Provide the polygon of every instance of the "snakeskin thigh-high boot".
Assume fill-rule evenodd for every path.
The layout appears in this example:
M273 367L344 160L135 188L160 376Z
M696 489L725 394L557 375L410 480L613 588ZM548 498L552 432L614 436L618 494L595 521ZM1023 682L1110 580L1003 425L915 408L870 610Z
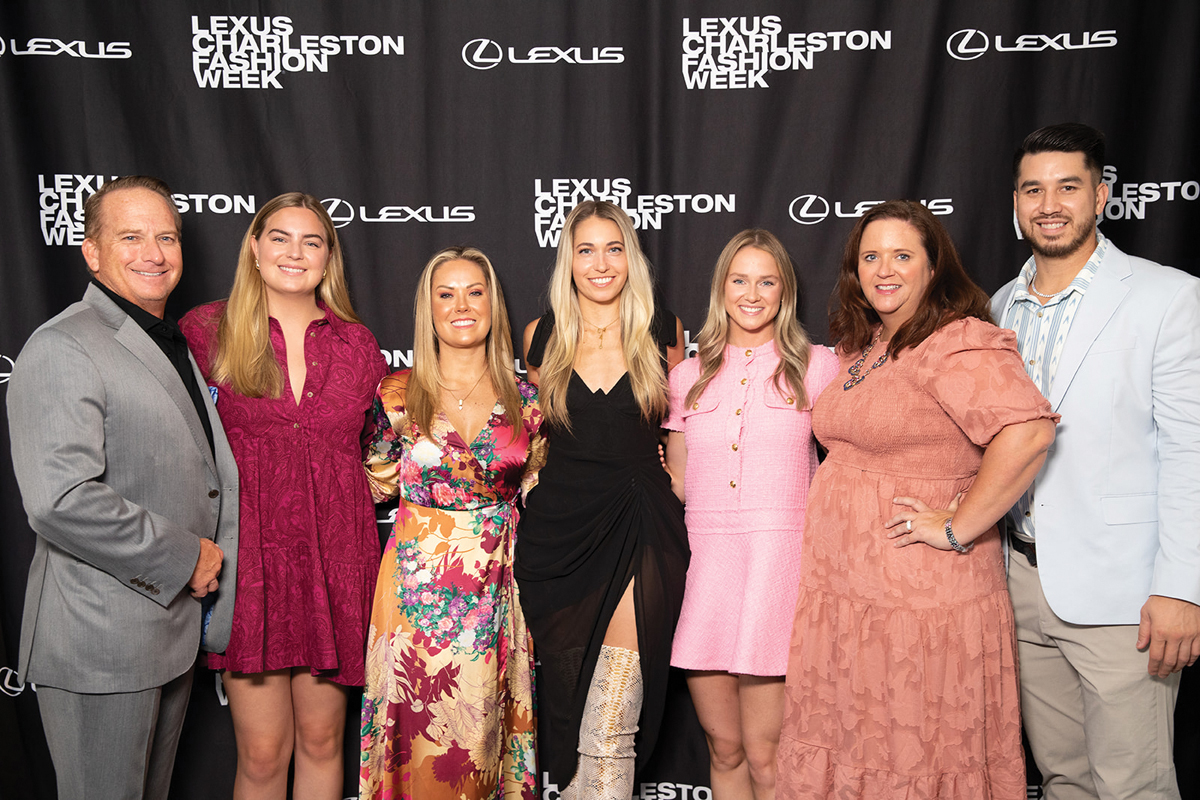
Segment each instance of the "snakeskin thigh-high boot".
M579 759L575 777L561 794L561 800L629 800L633 792L635 757L634 743L643 699L639 652L603 645L587 695L578 744Z

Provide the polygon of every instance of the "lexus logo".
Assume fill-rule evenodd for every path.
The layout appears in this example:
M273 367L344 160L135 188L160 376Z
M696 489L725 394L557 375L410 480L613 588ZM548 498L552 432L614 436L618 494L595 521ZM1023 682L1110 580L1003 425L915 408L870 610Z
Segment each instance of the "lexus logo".
M8 383L14 363L12 359L4 355L0 355L0 384Z
M10 697L16 697L20 695L24 689L24 684L20 683L16 678L17 674L16 671L9 667L1 667L0 672L4 677L0 681L0 692Z
M792 219L799 224L810 225L819 223L828 217L830 210L829 204L821 195L807 194L795 198L789 206L789 214Z
M963 29L956 32L949 37L946 44L946 48L949 55L958 60L967 61L977 59L987 51L989 46L989 39L987 35L978 29Z
M339 198L328 198L321 201L334 224L335 228L342 228L355 220L355 214L353 206L349 203Z
M462 48L462 58L467 65L477 70L490 70L503 61L503 49L498 43L490 39L478 38L467 42Z

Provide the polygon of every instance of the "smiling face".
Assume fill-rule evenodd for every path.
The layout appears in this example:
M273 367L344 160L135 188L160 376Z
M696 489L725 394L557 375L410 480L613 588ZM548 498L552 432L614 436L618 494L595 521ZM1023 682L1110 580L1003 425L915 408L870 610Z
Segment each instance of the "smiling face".
M1068 258L1083 249L1089 256L1096 246L1096 216L1101 213L1108 196L1108 186L1104 183L1097 184L1082 152L1044 152L1025 155L1021 160L1014 197L1014 207L1021 232L1037 256L1053 259Z
M779 311L783 287L779 267L771 255L756 247L748 246L738 251L732 260L724 284L724 308L729 321L727 342L738 347L756 347L774 338L774 323Z
M912 317L924 296L932 279L932 270L919 230L903 220L883 218L869 223L863 231L858 254L858 277L866 300L875 310L883 322L885 338L889 338L902 325Z
M480 265L468 260L456 259L444 263L437 267L431 278L431 304L434 332L442 347L470 348L485 346L491 325L491 309L489 292L484 272Z
M89 269L99 282L122 297L161 319L165 312L166 300L182 276L182 256L179 234L172 211L163 197L149 189L131 188L113 191L103 198L101 224L97 237L84 239L82 250Z
M578 223L574 229L572 268L573 281L579 298L598 305L609 305L618 301L628 277L628 266L625 243L617 223L603 217L593 216Z
M315 213L303 207L285 207L268 217L259 236L251 241L251 248L258 263L258 268L265 286L269 302L306 295L313 295L323 276L330 256L330 250L323 225Z

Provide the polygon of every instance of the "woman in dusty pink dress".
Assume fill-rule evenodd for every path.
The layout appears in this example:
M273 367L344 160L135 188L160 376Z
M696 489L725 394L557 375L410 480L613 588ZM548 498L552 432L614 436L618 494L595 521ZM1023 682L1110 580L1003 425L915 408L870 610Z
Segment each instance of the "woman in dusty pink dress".
M365 641L380 550L373 503L363 470L361 437L377 384L387 369L376 340L354 314L347 291L341 251L333 224L319 201L309 195L289 192L263 204L245 235L229 299L195 308L180 323L213 395L238 466L241 484L239 562L232 637L225 653L208 657L208 667L221 670L239 752L233 798L285 798L289 763L294 753L296 798L342 798L343 781L342 746L348 687L363 685Z
M699 357L684 361L670 373L671 411L663 426L671 431L665 453L677 496L688 499L685 516L691 552L682 610L673 641L671 665L688 670L687 682L708 744L714 800L773 797L790 628L797 594L805 507L818 456L810 425L812 403L838 371L837 358L825 347L811 345L797 317L797 282L792 262L781 242L766 230L750 229L735 235L721 252L713 273L707 319L699 335Z
M843 367L836 383L819 397L813 412L813 431L829 452L812 483L803 546L800 588L788 667L784 721L778 757L779 798L924 798L1017 800L1025 797L1014 626L996 523L1032 482L1053 439L1056 416L1028 378L1017 352L1014 333L991 325L987 296L966 277L948 233L925 207L912 201L892 201L870 209L853 229L841 266L831 326Z

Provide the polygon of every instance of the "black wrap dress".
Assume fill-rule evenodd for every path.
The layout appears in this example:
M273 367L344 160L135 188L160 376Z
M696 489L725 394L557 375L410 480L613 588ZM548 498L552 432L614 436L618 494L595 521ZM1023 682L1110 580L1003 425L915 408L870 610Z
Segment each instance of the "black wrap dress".
M608 393L593 391L573 372L567 394L571 431L543 423L549 451L537 485L529 494L518 528L514 570L519 586L521 602L540 666L537 684L539 763L557 785L565 787L575 773L580 725L589 686L609 622L631 579L633 583L644 698L636 741L637 769L642 769L653 750L664 712L673 632L681 608L689 554L682 507L658 458L659 426L643 419L626 373ZM544 315L534 332L526 360L539 367L555 324L552 312ZM675 344L675 316L660 310L652 330L661 349Z

